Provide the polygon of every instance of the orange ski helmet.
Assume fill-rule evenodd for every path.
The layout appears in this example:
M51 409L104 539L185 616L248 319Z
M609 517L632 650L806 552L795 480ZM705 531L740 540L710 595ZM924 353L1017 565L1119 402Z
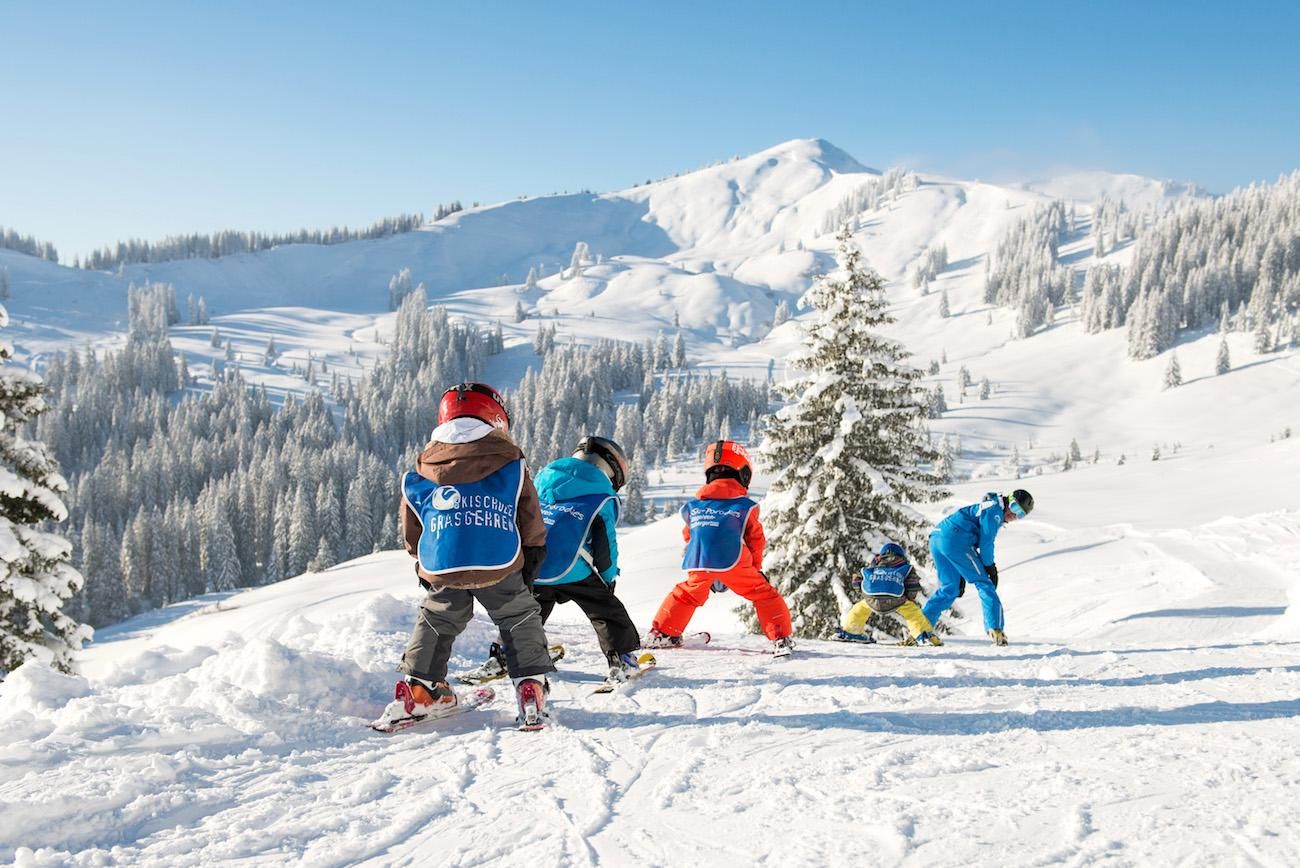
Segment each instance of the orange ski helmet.
M439 403L438 421L440 425L456 418L473 417L504 431L509 431L510 417L502 397L496 390L486 384L465 382L446 390Z
M712 468L722 466L735 470L735 477L748 489L752 476L752 468L748 454L744 447L740 444L729 440L720 440L706 446L704 453L704 469L707 477Z

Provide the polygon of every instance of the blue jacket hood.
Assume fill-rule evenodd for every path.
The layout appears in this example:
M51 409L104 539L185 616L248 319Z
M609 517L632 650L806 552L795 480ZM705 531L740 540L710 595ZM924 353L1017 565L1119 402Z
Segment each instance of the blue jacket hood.
M591 464L574 457L565 457L552 462L537 473L535 484L540 499L549 503L555 503L583 496L599 494L611 495L615 494L612 484L603 471Z

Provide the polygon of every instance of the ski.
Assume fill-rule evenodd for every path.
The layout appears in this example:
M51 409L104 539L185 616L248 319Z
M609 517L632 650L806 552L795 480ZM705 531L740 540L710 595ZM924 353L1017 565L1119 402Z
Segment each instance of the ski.
M376 720L368 724L369 728L377 732L392 733L418 726L447 719L478 708L493 700L495 693L490 687L481 687L460 696L457 705L443 713L435 715L414 715L388 721Z
M842 642L850 644L878 644L875 639L868 635L861 639L841 637L841 636L832 635L832 641Z
M637 669L626 673L623 679L619 680L608 679L593 691L591 695L596 695L612 693L622 686L645 675L656 667L657 662L654 656L648 652L637 656Z
M491 658L475 669L456 676L455 680L462 684L477 685L500 679L508 674L495 658ZM551 662L556 663L565 656L565 646L556 644L548 647Z
M681 642L672 644L654 642L648 637L643 638L642 643L643 647L659 650L667 649L701 647L711 643L711 634L707 632L700 632L684 634L681 638Z

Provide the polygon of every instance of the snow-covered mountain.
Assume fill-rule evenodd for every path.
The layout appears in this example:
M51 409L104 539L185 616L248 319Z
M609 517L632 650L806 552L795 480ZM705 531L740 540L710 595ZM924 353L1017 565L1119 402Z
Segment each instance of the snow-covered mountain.
M793 140L758 154L613 193L549 196L469 209L413 233L331 246L292 245L254 254L127 266L115 275L75 270L0 249L0 267L9 271L13 339L20 356L115 339L125 329L125 288L131 282L170 281L181 299L202 295L224 340L230 340L245 377L283 391L304 388L288 371L311 355L338 371L356 371L383 351L390 278L403 268L453 314L484 322L500 321L514 350L499 358L491 373L503 386L515 381L532 358L524 346L540 322L558 324L562 337L642 339L683 330L694 361L733 369L765 371L769 358L784 359L794 340L794 326L771 328L779 302L794 306L813 275L829 265L833 242L826 220L845 200L884 177L824 140ZM855 216L856 236L872 266L891 282L898 332L921 363L948 357L940 381L950 384L964 363L977 381L987 375L1014 429L962 407L952 430L1009 448L1014 439L1060 447L1076 436L1085 447L1128 453L1162 439L1208 437L1218 423L1191 433L1184 426L1206 405L1198 387L1160 395L1162 358L1133 364L1124 357L1122 330L1086 337L1070 316L1029 341L1010 341L1011 314L983 303L984 269L998 241L1037 205L1065 195L1085 219L1094 199L1122 197L1136 208L1199 193L1189 185L1091 171L1032 184L1007 186L922 175ZM1227 395L1234 415L1257 417L1257 402L1290 387L1283 364L1244 374ZM178 327L172 337L197 372L225 352L210 345L211 327ZM946 246L949 265L921 296L907 279L928 247ZM1064 374L1097 371L1080 386L1088 397L1080 403L1060 399L1055 381L1042 366ZM1189 380L1212 370L1214 347L1202 340L1182 349ZM1094 261L1086 238L1063 252L1076 268ZM1178 425L1159 424L1168 414L1134 413L1152 399L1169 405ZM277 367L259 364L271 334L282 352ZM579 275L567 267L579 241L591 252ZM1249 355L1247 336L1229 338L1235 358ZM941 291L947 289L953 316L936 316ZM1130 248L1120 246L1106 261L1124 262ZM523 286L530 268L539 276L535 289ZM515 323L520 302L532 318Z
M434 297L454 306L466 295L481 301L472 313L512 320L514 302L530 268L547 276L525 301L562 316L624 317L630 303L648 328L666 328L677 313L682 325L704 337L755 339L765 334L778 298L801 293L831 247L825 217L843 198L880 175L823 140L795 140L751 156L603 196L585 193L517 200L458 212L419 231L333 246L289 245L258 253L125 266L118 275L78 271L0 250L0 266L9 269L15 311L80 340L85 333L108 331L124 318L124 286L149 281L172 282L181 296L200 294L217 316L266 307L306 307L374 315L386 310L388 280L403 267ZM870 214L861 238L875 268L888 278L898 278L926 245L946 243L958 271L978 264L1024 207L1050 198L1034 188L1004 187L925 176L917 189ZM1061 182L1083 207L1103 193L1149 202L1179 192L1152 180L1095 173ZM560 279L579 241L608 264L585 269L581 278ZM59 335L44 332L27 337L34 349L44 348Z

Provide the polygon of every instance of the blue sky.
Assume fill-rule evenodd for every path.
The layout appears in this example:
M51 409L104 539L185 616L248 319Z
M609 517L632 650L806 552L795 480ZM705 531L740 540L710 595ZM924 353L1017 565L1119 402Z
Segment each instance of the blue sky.
M18 3L0 1L0 224L57 244L65 258L118 239L227 228L273 230L357 224L455 199L489 201L562 190L613 189L800 137L825 137L873 167L901 165L970 178L1019 179L1065 168L1094 168L1189 180L1218 192L1300 167L1300 4L1103 3L681 3L390 3L368 11L353 3Z

